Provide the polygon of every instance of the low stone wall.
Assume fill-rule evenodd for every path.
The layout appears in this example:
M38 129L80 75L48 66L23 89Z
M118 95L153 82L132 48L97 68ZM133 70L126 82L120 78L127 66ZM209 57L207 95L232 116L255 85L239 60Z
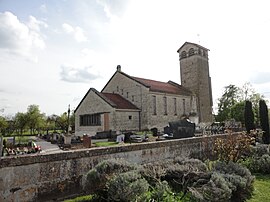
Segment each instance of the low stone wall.
M45 201L57 199L80 193L82 189L83 176L92 168L97 164L103 160L113 158L123 158L131 162L140 164L182 156L186 156L192 153L202 154L206 146L211 147L213 140L218 137L226 138L226 134L208 137L198 137L174 140L126 145L121 145L113 147L101 148L92 148L53 154L45 154L21 156L0 159L0 201Z

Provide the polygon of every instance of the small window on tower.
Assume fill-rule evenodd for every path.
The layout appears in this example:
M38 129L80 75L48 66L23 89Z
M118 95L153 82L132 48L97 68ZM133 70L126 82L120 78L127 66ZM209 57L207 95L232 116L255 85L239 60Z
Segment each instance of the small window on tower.
M191 48L189 50L189 56L194 55L194 50L195 49Z
M188 57L187 56L186 51L182 51L181 54L181 55L180 59Z

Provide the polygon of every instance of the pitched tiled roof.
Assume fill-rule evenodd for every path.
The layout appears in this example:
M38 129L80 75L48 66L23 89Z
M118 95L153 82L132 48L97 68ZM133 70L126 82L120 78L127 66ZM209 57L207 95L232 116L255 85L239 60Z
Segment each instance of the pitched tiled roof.
M192 93L192 92L180 85L171 81L167 82L168 83L164 82L158 81L141 78L135 77L133 77L133 79L144 85L149 88L150 88L150 91L157 92L168 93L172 94L187 95L191 95Z
M108 103L110 104L114 107L118 109L133 109L138 110L138 108L133 104L124 98L120 95L119 94L107 93L99 93L102 95L106 98Z

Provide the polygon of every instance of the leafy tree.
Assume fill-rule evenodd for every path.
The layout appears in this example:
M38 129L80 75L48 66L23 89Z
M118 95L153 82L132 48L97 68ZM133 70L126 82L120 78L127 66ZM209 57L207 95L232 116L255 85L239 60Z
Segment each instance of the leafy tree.
M5 118L1 116L0 117L0 134L1 132L3 136L5 133L5 131L8 126L8 124Z
M224 92L222 96L218 101L218 113L216 116L216 120L221 122L227 120L234 119L243 123L243 116L244 112L243 107L245 101L248 100L252 102L253 104L254 122L255 120L256 125L258 125L259 119L259 100L263 99L264 96L256 92L252 87L250 83L246 83L240 88L233 85L226 86Z
M250 101L246 101L245 104L245 111L244 115L245 119L245 126L248 133L250 133L250 129L251 130L255 129L254 120L254 114L252 110L252 103Z
M224 92L222 96L218 101L219 101L218 106L218 113L216 117L216 120L222 122L231 118L230 115L231 107L233 106L239 101L240 97L239 98L240 93L240 89L234 85L228 85L230 86L226 86Z
M245 107L245 103L246 102L242 101L240 102L239 102L232 106L230 112L230 117L231 117L236 121L243 123L244 123L244 115Z
M260 121L261 127L264 132L263 134L263 138L262 138L264 143L267 144L269 144L270 142L269 125L268 109L266 104L264 100L260 100L259 105L259 109Z
M250 98L249 100L252 102L253 106L254 118L255 126L259 126L260 117L259 110L259 104L260 100L263 100L264 98L264 96L259 94L260 93L254 93Z
M53 115L47 116L46 120L45 121L45 126L44 128L47 132L48 135L49 131L50 130L54 130L58 129L56 127L56 121L59 116L54 114Z
M35 131L36 130L40 130L45 124L44 114L41 113L38 105L29 105L27 110L28 124L32 135Z
M240 90L241 96L240 94L241 100L251 100L251 99L256 93L255 89L253 88L250 82L246 82L242 87Z
M56 118L56 127L60 128L64 133L67 129L68 125L68 116L67 112L64 112L64 113Z
M20 130L20 134L22 135L24 130L27 126L28 121L28 117L27 114L20 112L18 112L15 116L15 127Z

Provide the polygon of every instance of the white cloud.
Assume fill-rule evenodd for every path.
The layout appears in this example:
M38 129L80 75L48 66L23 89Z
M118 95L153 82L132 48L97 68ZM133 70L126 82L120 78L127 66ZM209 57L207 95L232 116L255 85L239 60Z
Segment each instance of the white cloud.
M81 69L75 68L69 65L62 65L61 67L61 71L60 75L62 80L64 81L78 83L86 83L94 80L101 77L95 74L91 72L93 72L91 67L85 67Z
M63 24L62 25L62 26L65 32L69 34L74 32L74 30L72 26L66 23L65 23Z
M84 42L88 40L87 37L86 37L84 32L83 29L77 26L78 27L73 27L70 25L66 23L64 23L63 22L62 27L67 34L71 34L77 42Z
M3 51L8 53L17 54L28 57L32 57L32 51L36 48L41 49L45 49L45 43L42 35L40 31L41 26L46 28L47 24L43 22L38 20L32 16L29 17L29 22L27 23L20 22L16 16L10 12L0 13L0 49Z

